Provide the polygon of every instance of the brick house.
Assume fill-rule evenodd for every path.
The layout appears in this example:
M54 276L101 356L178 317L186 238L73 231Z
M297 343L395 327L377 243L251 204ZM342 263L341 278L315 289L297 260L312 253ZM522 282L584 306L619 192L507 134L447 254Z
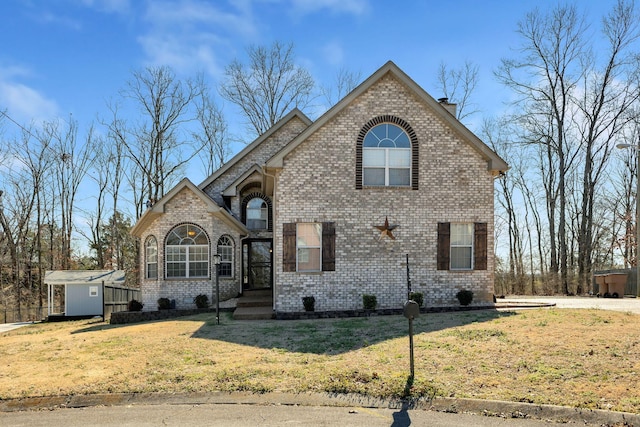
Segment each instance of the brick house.
M362 294L376 295L379 308L401 308L407 297L406 259L408 254L413 291L423 292L427 307L458 305L455 295L461 288L474 291L474 304L493 304L494 179L509 168L505 162L455 118L455 105L436 101L390 61L314 122L296 109L245 148L197 187L186 178L144 213L132 231L141 240L142 292L145 309L154 309L158 297L175 298L177 307L191 308L196 294L212 294L215 277L212 254L220 254L219 278L221 301L259 289L272 290L272 307L277 314L303 311L302 297L315 296L315 311L352 310L362 308Z

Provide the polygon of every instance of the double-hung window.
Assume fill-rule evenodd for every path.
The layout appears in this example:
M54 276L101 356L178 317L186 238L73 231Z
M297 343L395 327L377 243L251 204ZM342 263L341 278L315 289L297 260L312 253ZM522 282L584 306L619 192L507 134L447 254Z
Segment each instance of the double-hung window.
M437 250L437 270L455 270L459 271L470 270L487 270L488 266L488 228L486 222L464 223L459 223L439 222L438 227Z
M453 270L468 270L472 269L473 251L473 244L474 228L472 223L459 224L457 223L451 223L451 243L450 250L451 256L450 261L451 263L450 268Z
M335 223L331 222L313 223L283 223L283 272L318 272L335 271L335 254L336 236Z
M385 123L373 127L365 136L363 142L362 157L363 185L368 186L411 186L411 141L403 129L393 124Z
M297 254L297 271L321 271L321 258L322 224L318 223L297 223L297 230L296 248Z
M209 241L207 236L202 229L194 225L188 224L176 227L167 236L165 249L166 273L166 278L205 278L209 276Z
M156 279L158 274L158 257L157 239L153 236L149 236L146 241L145 246L146 275L144 276L148 279Z
M229 236L221 236L218 241L217 248L217 252L220 256L219 275L221 277L233 277L233 242Z

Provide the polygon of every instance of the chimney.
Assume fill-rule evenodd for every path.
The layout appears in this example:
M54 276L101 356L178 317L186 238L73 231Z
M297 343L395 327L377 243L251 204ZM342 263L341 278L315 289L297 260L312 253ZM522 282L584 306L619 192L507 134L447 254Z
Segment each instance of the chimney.
M450 103L448 102L448 98L444 97L438 99L438 103L442 105L448 112L456 118L457 118L456 113L456 104Z

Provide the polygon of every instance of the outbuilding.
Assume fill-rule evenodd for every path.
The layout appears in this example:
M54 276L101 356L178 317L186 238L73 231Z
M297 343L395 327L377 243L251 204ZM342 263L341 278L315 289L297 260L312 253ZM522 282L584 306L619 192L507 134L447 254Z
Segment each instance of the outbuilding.
M48 317L78 318L96 316L105 316L105 286L115 287L124 287L125 277L125 272L121 270L58 270L54 271L46 271L44 281L48 288Z

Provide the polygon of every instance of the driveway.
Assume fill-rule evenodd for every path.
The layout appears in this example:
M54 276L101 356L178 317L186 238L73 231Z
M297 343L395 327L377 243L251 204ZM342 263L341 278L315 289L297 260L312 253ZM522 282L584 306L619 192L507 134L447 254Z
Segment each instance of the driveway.
M528 303L553 304L559 308L597 309L619 311L640 314L640 298L629 297L621 298L603 298L584 296L586 297L544 296L509 296L505 298L496 300L499 305L506 305L513 304L513 308Z

